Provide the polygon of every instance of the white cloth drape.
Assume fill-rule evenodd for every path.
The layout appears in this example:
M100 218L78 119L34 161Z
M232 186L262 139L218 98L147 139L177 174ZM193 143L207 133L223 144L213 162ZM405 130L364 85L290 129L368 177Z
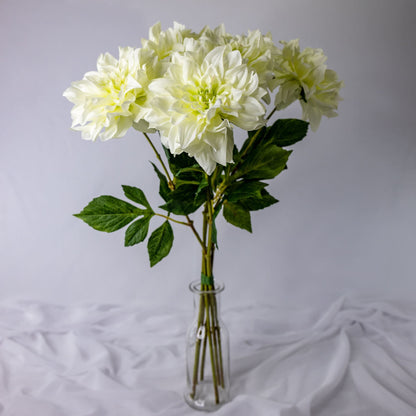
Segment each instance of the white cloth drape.
M416 416L416 306L397 302L370 302L341 298L325 310L302 308L290 310L270 306L224 309L223 315L231 334L231 357L232 401L217 411L217 415L262 416ZM129 416L138 415L179 416L194 415L198 412L187 407L182 397L185 379L184 362L185 330L191 319L191 313L177 310L152 310L131 306L100 305L64 306L19 301L0 304L0 416Z

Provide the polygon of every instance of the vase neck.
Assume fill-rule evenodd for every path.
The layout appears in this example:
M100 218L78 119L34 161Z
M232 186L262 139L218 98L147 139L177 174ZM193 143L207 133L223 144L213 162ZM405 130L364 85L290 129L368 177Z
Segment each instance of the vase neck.
M210 303L214 301L217 312L219 312L220 308L220 294L224 291L225 287L224 283L216 280L213 286L204 285L199 281L194 281L190 283L189 288L193 295L194 301L194 309L198 314L201 307L201 299L203 306L206 302Z
M206 285L202 284L200 280L195 280L189 284L189 290L193 293L199 295L207 294L216 295L224 291L225 287L224 283L220 281L216 280L215 280L213 285Z

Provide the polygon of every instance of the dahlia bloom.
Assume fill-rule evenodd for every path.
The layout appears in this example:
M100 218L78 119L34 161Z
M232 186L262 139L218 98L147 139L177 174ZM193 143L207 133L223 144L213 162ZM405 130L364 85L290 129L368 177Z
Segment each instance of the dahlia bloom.
M259 129L264 123L265 108L260 101L266 92L259 86L258 75L244 64L240 52L232 50L230 46L218 46L206 53L201 44L189 38L185 44L185 53L173 52L171 59L171 63L164 77L152 81L149 86L148 110L146 119L151 127L160 131L162 143L174 154L185 152L192 156L208 174L212 173L218 163L222 165L232 162L233 143L232 124L247 130Z
M184 40L187 38L196 38L199 36L194 33L183 25L175 22L173 28L169 28L163 32L160 22L158 22L149 29L149 39L142 39L142 48L152 50L157 55L159 60L162 61L168 62L170 57L173 52L179 52L184 50Z
M333 71L326 68L326 57L321 49L306 48L301 52L298 39L288 42L281 42L283 46L276 60L276 80L279 85L279 89L275 97L275 105L278 110L285 108L296 100L300 100L303 112L303 120L310 120L311 130L316 131L320 123L322 116L333 117L337 115L336 110L341 99L339 95L339 90L343 86L343 82L338 80L337 74Z
M72 83L70 87L62 94L75 105L71 111L73 129L81 131L83 139L95 141L99 135L103 141L124 136L129 128L136 122L135 126L145 130L147 126L141 119L142 106L146 101L146 88L149 83L158 73L156 56L148 51L126 47L119 49L119 56L118 60L108 53L100 55L97 62L97 71L92 71L85 74L83 79Z
M275 93L275 110L281 110L299 99L302 109L302 119L310 121L311 129L316 131L323 116L334 117L340 100L339 91L343 84L334 71L327 69L326 58L321 49L306 48L301 52L298 39L282 43L280 49L275 45L270 34L263 35L259 30L249 31L244 35L232 35L227 33L223 24L213 29L206 26L198 34L175 22L173 27L163 30L158 22L149 29L148 39L141 39L142 48L119 48L119 59L107 53L99 56L97 63L97 71L88 72L81 81L76 81L64 92L64 96L75 105L71 112L73 129L81 131L83 139L95 141L99 137L103 140L122 137L130 127L145 132L159 132L163 144L174 154L186 153L195 158L206 173L211 174L218 163L224 166L232 161L234 141L232 129L236 126L248 131L259 129L265 124L265 104L271 104L271 95Z

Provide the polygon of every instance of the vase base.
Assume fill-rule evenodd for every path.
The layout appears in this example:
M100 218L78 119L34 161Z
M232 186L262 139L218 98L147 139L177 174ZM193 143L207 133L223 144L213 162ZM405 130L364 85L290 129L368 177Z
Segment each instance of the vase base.
M191 408L202 411L210 412L218 410L220 407L229 401L229 398L227 393L221 386L218 390L218 404L216 401L214 393L212 387L212 382L202 382L204 381L198 383L197 391L196 391L195 395L187 391L184 395L184 398L186 402Z

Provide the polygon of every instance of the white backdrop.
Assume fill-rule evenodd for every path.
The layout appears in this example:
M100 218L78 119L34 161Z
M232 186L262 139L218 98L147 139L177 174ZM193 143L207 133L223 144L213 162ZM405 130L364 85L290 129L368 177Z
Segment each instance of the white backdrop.
M224 21L228 32L243 33L252 28L271 33L275 41L300 38L301 46L322 47L328 58L328 66L336 70L345 83L338 118L323 121L319 130L295 146L287 170L271 185L271 193L280 200L279 204L253 215L253 235L220 221L219 250L216 257L215 275L226 282L225 305L251 305L257 302L289 305L328 303L342 294L353 294L366 297L413 299L416 288L415 268L416 224L416 149L414 103L416 92L414 78L416 29L414 22L416 3L412 0L314 0L201 1L81 0L1 0L0 5L0 78L2 97L0 104L1 137L0 150L0 300L19 298L65 303L90 301L118 303L169 303L178 305L191 299L186 292L187 283L198 277L200 259L199 248L188 230L175 227L175 240L171 255L150 270L145 245L123 248L124 233L99 233L71 215L81 210L93 197L103 194L122 196L120 184L140 186L154 204L158 204L157 181L148 162L154 156L140 135L130 132L125 138L104 143L83 141L78 133L70 130L70 104L61 95L72 81L81 79L85 71L94 70L98 54L107 51L116 55L118 46L137 46L152 24L159 20L166 29L176 20L197 31L207 24L213 27ZM294 106L286 115L299 116L300 110Z

